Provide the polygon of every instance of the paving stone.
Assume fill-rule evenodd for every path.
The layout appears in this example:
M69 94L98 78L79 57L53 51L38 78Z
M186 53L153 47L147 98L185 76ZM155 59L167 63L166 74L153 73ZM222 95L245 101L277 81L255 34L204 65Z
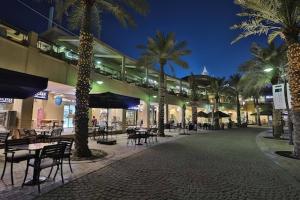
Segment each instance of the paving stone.
M113 163L101 169L74 180L66 184L38 197L37 199L64 199L68 198L75 199L120 199L124 200L129 199L153 200L176 199L231 200L257 200L261 199L268 200L273 200L277 199L284 200L295 200L300 199L300 184L296 182L292 177L266 157L258 148L255 141L255 138L260 129L249 128L247 129L235 129L188 136L164 144L158 145L127 158Z

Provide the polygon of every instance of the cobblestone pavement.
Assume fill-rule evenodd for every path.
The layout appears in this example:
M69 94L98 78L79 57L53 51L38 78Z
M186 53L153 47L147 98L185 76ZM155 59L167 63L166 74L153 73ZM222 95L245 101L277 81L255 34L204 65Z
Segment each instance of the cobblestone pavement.
M171 142L156 146L127 158L113 163L102 169L75 180L67 184L39 197L38 199L123 199L178 199L241 200L283 200L287 199L294 200L300 199L299 183L287 174L264 155L257 147L255 141L255 137L261 129L247 128L249 129L236 129L228 131L213 132L206 134L191 135Z

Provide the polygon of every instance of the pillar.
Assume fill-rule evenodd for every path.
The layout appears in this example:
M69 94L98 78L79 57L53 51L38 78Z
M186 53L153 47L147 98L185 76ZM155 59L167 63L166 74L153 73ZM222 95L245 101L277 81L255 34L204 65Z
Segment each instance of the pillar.
M150 106L150 102L147 102L146 105L146 113L147 111L146 116L146 127L149 128L150 126L150 108L151 110Z
M125 80L125 58L123 55L122 59L121 70L121 80Z
M185 103L182 107L182 121L181 125L182 123L182 128L185 128L186 122L185 124L186 112L186 106Z
M165 104L165 123L168 123L169 121L169 108L168 104Z
M34 32L29 32L28 34L28 38L29 44L30 46L36 48L37 46L38 38L38 34Z
M32 118L33 108L34 98L32 97L30 98L24 99L20 105L20 113L18 121L18 127L20 128L24 128L31 129L32 127Z
M127 126L126 119L126 109L122 109L122 133L125 133L126 131Z

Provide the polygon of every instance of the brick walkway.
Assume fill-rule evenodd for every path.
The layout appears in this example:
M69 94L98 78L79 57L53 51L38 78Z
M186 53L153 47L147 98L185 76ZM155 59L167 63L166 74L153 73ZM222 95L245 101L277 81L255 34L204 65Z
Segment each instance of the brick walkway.
M67 163L65 163L64 168L64 173L65 183L66 183L83 176L100 169L116 161L127 157L140 152L152 146L174 140L175 140L184 136L178 135L178 131L166 132L174 137L159 138L159 143L152 143L148 145L136 146L131 144L127 145L127 137L125 134L117 136L117 145L104 145L96 144L96 141L92 140L89 140L89 144L90 148L95 149L99 149L103 150L109 154L106 157L98 160L88 161L72 161L72 166L74 173L71 173L69 167ZM39 195L37 191L37 187L26 187L22 188L20 187L22 183L24 176L26 162L22 162L20 163L14 164L14 175L15 185L13 186L11 185L10 176L10 166L8 166L5 176L3 181L0 181L0 200L5 200L9 199L16 200L30 200L34 198ZM57 176L56 181L50 180L45 183L41 185L41 190L42 194L61 186L62 185L61 181L60 176ZM0 150L0 171L2 174L3 164L3 150ZM41 172L41 176L47 176L50 170L46 169ZM28 178L32 177L32 169L29 173Z
M104 168L84 176L37 198L40 199L120 199L124 200L129 199L171 199L238 200L283 200L287 199L294 200L300 199L299 183L287 174L264 155L257 147L255 141L255 137L260 130L258 129L245 129L215 132L207 134L201 134L189 136L171 142L156 146L127 158L113 163Z

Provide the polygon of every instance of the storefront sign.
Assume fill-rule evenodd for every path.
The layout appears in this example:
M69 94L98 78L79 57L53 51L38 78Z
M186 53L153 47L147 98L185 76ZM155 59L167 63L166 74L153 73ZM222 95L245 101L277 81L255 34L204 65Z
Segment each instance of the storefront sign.
M48 100L48 91L42 91L38 92L38 93L34 95L34 98L37 99Z
M286 109L285 93L284 84L279 84L277 85L273 85L273 98L275 109Z
M0 103L6 103L10 104L14 102L14 99L10 98L0 98Z

